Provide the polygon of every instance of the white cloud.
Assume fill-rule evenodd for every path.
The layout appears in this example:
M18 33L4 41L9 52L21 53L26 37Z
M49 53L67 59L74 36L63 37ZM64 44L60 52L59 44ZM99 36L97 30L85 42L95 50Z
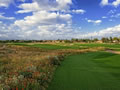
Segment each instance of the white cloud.
M37 26L35 29L35 27L27 29L20 28L13 24L12 24L8 27L6 27L7 25L0 24L0 26L1 26L3 26L4 30L3 28L0 32L0 39L34 39L38 40L43 39L64 39L69 38L67 39L74 37L78 34L79 34L79 32L75 30L74 31L72 30L70 25L68 24L63 24L47 25L43 25ZM1 27L0 28L1 29L3 27Z
M8 29L6 24L4 24L1 20L0 22L0 39L8 38L8 34L7 36L8 32Z
M86 19L88 23L93 23L95 25L100 25L102 22L102 20L92 20L85 18L85 21Z
M37 1L39 0L35 0L31 3L24 3L17 7L22 9L16 12L19 14L20 13L25 13L32 12L32 14L31 16L27 16L20 20L17 20L12 24L8 26L7 24L0 32L1 34L0 36L4 38L5 39L50 39L67 38L71 38L75 35L73 34L77 34L76 31L72 31L72 15L68 14L72 12L67 12L70 8L70 4L72 4L72 0L60 0L52 1L52 2L48 0L43 0ZM7 37L3 37L4 32L6 36ZM62 13L62 12L66 12L67 13ZM0 16L3 18L3 15ZM0 25L0 26L4 26L2 25ZM79 12L78 10L77 12ZM5 31L6 29L6 33ZM10 17L9 18L10 20Z
M100 4L103 6L110 5L111 6L118 7L120 4L120 0L116 0L111 3L109 3L109 0L102 0Z
M35 1L39 4L40 8L41 8L45 10L67 10L71 7L68 6L72 4L72 0L52 0L54 1L46 0L33 0Z
M39 11L45 10L46 11L62 11L69 10L71 3L72 5L72 0L52 0L54 1L46 0L39 0L41 1L37 0L33 0L33 3L24 3L17 7L23 9L16 12L19 13L25 13Z
M97 38L106 37L115 36L119 36L120 34L120 25L118 25L113 27L112 27L101 30L97 32L87 33L88 34L79 35L79 37L87 38L94 37L99 37Z
M18 27L14 24L11 24L8 28L7 25L2 23L1 21L0 23L0 38L3 39L34 39L38 40L43 39L64 39L69 38L67 39L74 38L87 38L94 37L92 38L96 37L100 38L103 37L118 36L120 35L120 25L116 25L116 26L100 30L97 33L96 31L91 33L84 33L77 30L74 30L72 29L70 24L57 24L53 25L55 24L45 25L40 25L35 28L34 26L32 29L32 25L29 29L26 29Z
M84 14L86 11L82 9L78 9L76 10L72 10L73 13L82 14Z
M73 36L74 35L74 31L71 36L72 29L71 25L72 21L72 15L68 14L70 13L69 10L70 6L68 5L72 4L72 1L70 0L57 0L52 2L52 4L49 0L45 0L37 1L39 0L34 0L33 3L26 3L22 4L17 8L21 8L23 10L20 10L16 13L23 13L32 12L33 14L34 15L24 17L24 19L20 20L16 20L12 26L15 28L15 27L20 30L24 34L22 35L18 35L23 38L34 39L49 39L64 38L68 38ZM76 12L82 13L82 11L78 11ZM60 13L62 12L67 12L65 13ZM65 34L67 33L68 35ZM55 11L57 12L54 12Z
M23 9L16 12L18 13L25 13L37 11L42 10L39 6L37 2L32 2L34 3L25 3L21 4L18 8L19 8Z
M85 13L85 10L81 9L75 10L70 10L70 5L72 4L72 0L52 0L52 2L49 0L33 0L33 2L31 3L24 3L19 6L17 7L21 9L22 10L17 11L18 15L20 13L25 13L32 12L32 14L31 16L27 16L20 20L16 20L14 23L9 25L5 24L1 21L0 22L0 39L38 39L58 39L75 38L79 38L86 37L84 38L91 37L96 37L111 36L115 36L120 35L120 25L115 26L110 28L104 29L97 32L89 33L81 33L81 27L75 28L73 30L72 23L72 16L70 13L82 14ZM102 20L95 20L87 19L85 20L89 23L93 23L95 25L100 25L102 22ZM2 14L0 14L0 18L3 19L14 19L14 17L6 17ZM109 5L108 0L104 0L100 3L103 5ZM3 5L0 3L2 6L7 7L8 7L11 2L10 2ZM120 16L118 13L117 15L113 17L117 17ZM111 11L111 15L112 14L115 12ZM107 18L105 16L101 18ZM0 0L0 1L4 1L2 0ZM11 0L7 0L9 1ZM22 1L24 2L24 0Z
M108 5L109 4L108 0L102 0L101 3L102 6Z
M117 0L113 2L112 5L116 7L118 7L120 4L120 0Z
M72 4L72 0L37 0L33 0L33 2L32 3L23 3L17 7L21 9L15 13L21 14L19 13L25 13L32 12L32 15L30 16L25 16L24 19L16 20L15 20L13 24L7 25L8 24L3 24L3 22L0 23L0 39L38 39L36 40L43 39L61 39L72 38L77 36L81 33L80 32L79 30L82 28L75 28L73 31L72 24L72 17L71 13L81 14L85 13L85 11L81 9L75 10L70 10L70 5ZM12 17L5 17L2 13L0 17L6 19L15 19ZM23 0L18 0L21 1ZM22 1L24 2L24 0Z
M0 0L0 7L8 7L9 5L10 4L14 1L12 0Z
M33 12L33 15L29 16L26 16L24 19L20 20L16 20L12 26L15 28L15 26L18 30L17 31L21 30L20 31L22 32L18 34L20 38L35 39L49 39L68 38L74 36L72 35L66 35L66 33L68 34L72 32L71 26L72 20L71 21L72 16L69 14L63 14L56 12L58 13L52 12L50 12L45 10L43 11L44 10L40 11ZM74 34L74 33L75 32L71 33Z
M108 17L104 16L101 18L105 19Z
M64 0L64 2L61 1L63 0L56 0L56 2L54 2L50 3L48 0L42 1L40 2L35 0L33 3L24 3L17 7L23 9L16 12L17 13L26 13L31 12L46 11L57 11L67 13L73 13L80 14L84 14L86 11L82 9L73 10L69 10L69 5L71 4L71 0Z
M19 20L15 21L15 25L19 26L20 27L26 26L25 27L31 26L44 25L45 24L46 25L55 24L62 23L66 23L71 20L71 17L73 17L69 14L65 14L53 13L55 12L51 13L46 11L38 11L40 12L35 12L32 16L28 16L23 19L25 20Z

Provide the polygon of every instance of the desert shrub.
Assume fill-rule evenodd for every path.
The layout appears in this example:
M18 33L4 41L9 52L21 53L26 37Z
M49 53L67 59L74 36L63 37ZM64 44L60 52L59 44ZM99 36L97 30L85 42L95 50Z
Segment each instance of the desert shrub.
M62 60L63 62L65 55L59 55L58 57L61 62Z
M26 78L32 78L32 72L24 71L26 72L21 72L20 75L22 75Z
M52 58L51 61L51 65L60 65L61 63L60 58L59 60L58 56L56 56Z

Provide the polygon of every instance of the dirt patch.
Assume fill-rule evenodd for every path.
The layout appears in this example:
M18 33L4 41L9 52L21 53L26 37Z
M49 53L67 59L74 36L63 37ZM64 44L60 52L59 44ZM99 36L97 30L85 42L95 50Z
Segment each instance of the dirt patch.
M104 51L116 54L120 54L120 51L115 51L111 49L108 49Z

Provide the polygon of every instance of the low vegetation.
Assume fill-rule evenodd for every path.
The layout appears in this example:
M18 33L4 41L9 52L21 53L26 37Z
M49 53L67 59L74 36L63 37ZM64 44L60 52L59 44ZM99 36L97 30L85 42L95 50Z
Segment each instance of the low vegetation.
M72 48L66 49L57 49L58 48L60 48L57 46L56 49L48 49L35 47L35 46L32 47L28 45L24 45L0 44L0 90L37 90L45 90L48 86L48 85L51 81L55 70L57 66L61 65L61 61L65 59L63 58L67 55L78 53L93 51L102 50L105 48L95 48L77 49L70 49ZM51 47L47 46L45 47L49 47L49 48Z

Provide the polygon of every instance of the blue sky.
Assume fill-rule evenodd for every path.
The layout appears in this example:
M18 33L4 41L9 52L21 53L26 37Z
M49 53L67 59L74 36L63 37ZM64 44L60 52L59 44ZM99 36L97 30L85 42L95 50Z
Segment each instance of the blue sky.
M37 40L44 39L62 39L81 38L86 38L95 37L102 38L100 37L118 36L119 38L120 32L120 0L0 0L0 38L1 40L12 39L33 39Z

